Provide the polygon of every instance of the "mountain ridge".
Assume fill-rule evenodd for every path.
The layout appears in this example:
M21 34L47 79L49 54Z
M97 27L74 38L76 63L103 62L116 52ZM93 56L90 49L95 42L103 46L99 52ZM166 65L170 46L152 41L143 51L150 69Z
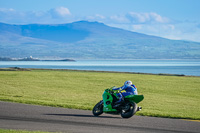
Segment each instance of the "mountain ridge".
M38 58L62 58L85 59L200 59L200 42L195 42L179 40L172 40L168 39L125 30L123 29L111 27L99 22L78 21L73 23L61 24L35 24L19 25L15 25L0 23L0 57L27 57L32 56Z

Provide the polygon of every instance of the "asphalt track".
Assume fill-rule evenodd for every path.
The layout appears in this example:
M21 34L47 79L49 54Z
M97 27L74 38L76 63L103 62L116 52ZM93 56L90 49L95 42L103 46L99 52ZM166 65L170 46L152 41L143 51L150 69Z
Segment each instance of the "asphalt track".
M200 122L182 120L178 119L158 118L153 117L135 116L129 119L124 119L117 115L112 115L104 114L98 117L94 117L91 111L83 110L79 110L60 108L40 106L34 105L30 105L15 103L4 102L0 102L0 129L13 129L41 131L59 132L76 133L112 133L110 132L117 133L170 133L200 133Z

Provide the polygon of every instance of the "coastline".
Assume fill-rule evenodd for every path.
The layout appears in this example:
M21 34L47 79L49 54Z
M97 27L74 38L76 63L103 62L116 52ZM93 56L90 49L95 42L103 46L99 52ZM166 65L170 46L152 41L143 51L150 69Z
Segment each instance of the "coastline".
M64 59L54 60L56 59L50 60L41 60L37 58L32 58L32 56L24 58L12 58L0 57L0 61L76 61L73 59Z
M92 70L85 70L69 69L56 69L40 68L27 68L13 67L10 67L6 68L0 68L0 71L25 71L38 70L42 70L57 71L70 71L85 72L92 72L107 73L115 73L130 74L134 74L149 75L165 76L171 76L186 77L200 77L200 76L188 75L180 74L176 74L160 73L156 74L154 73L150 73L134 72L126 72L112 71L108 71Z

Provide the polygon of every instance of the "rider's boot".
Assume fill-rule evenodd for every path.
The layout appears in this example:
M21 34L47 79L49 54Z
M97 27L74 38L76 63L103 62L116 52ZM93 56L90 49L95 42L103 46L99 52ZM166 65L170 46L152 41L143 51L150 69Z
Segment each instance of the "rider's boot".
M123 98L119 99L116 103L115 101L113 108L117 108L118 107L124 102Z

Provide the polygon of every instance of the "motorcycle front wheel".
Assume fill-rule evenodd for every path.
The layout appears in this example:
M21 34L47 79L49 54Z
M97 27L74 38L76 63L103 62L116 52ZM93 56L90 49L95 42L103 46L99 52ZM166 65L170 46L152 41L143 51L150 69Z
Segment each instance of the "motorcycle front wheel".
M93 109L93 111L92 111L94 116L98 116L102 114L103 112L103 100L102 100L96 104Z
M130 118L131 117L136 113L137 109L137 105L134 101L133 103L127 103L123 108L122 106L121 113L121 117L126 118Z

